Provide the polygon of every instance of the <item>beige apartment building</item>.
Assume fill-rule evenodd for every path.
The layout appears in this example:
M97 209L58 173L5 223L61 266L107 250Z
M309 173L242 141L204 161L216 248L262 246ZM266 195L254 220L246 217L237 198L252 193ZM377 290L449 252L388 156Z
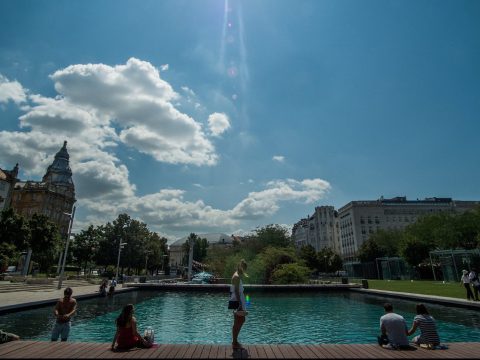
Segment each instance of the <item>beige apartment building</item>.
M308 245L313 246L317 252L326 247L331 248L338 253L340 253L339 231L338 214L333 206L318 206L312 215L302 219L293 226L292 233L292 238L297 248Z
M480 205L480 201L465 201L453 200L450 198L440 198L434 197L421 200L409 200L404 196L387 199L381 198L377 200L355 201L350 202L338 210L338 214L340 234L340 253L345 261L355 261L357 252L360 247L369 237L373 233L381 229L386 230L396 229L400 230L417 220L419 216L441 212L463 212L474 208Z

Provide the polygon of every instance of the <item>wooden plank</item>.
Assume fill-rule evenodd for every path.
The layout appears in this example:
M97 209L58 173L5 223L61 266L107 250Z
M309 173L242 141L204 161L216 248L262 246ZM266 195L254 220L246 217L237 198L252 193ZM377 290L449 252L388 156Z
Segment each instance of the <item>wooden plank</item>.
M203 350L204 345L202 344L197 344L197 345L194 352L193 351L192 358L199 358Z
M174 356L173 358L178 359L183 359L184 357L184 355L188 349L189 345L187 344L180 344L177 352Z
M160 358L160 359L165 358L167 353L170 352L170 345L166 344L161 344L160 346L154 349L149 357L149 359L153 359Z
M231 346L227 345L219 345L218 344L217 349L216 359L225 359L227 356L227 351L231 349Z
M208 359L209 358L209 354L212 347L211 345L207 344L205 345L204 345L201 353L199 357L200 358L204 359Z
M171 345L167 345L170 347L170 351L164 355L164 357L169 359L173 359L180 349L180 345L178 344L173 344Z
M257 349L256 351L256 346L252 345L247 345L246 347L249 354L249 357L252 359L256 359L258 358Z
M304 359L312 359L316 358L315 354L305 346L304 345L294 344L293 343L292 347L297 353L299 358Z
M32 345L38 342L39 341L10 341L12 342L5 343L0 345L0 356L8 353L12 351L17 351L21 350L21 349Z
M297 352L288 344L280 344L282 345L277 345L278 349L280 350L282 354L285 359L296 359L300 358Z
M262 347L266 354L266 358L272 359L276 357L275 356L270 346L271 345L266 344L264 345L262 345Z
M257 345L255 346L258 357L258 358L262 359L266 359L267 357L266 351L265 350L262 345Z
M366 352L370 354L376 358L381 358L383 357L389 359L398 358L390 351L386 350L377 344L354 344L356 345L352 345L352 346L359 347L361 347L360 348L362 352Z
M195 351L197 345L195 344L191 344L193 345L189 345L186 352L185 351L184 358L186 359L190 359Z
M63 358L67 357L71 359L75 359L79 357L85 357L87 353L88 354L90 349L97 344L95 343L84 342L74 343L69 342L67 346L64 350L66 352L59 351L55 353L52 357L59 358Z
M41 358L43 353L48 353L54 345L59 345L51 342L43 341L44 342L39 342L33 346L30 346L22 349L22 351L17 351L14 353L5 354L2 358L10 358L14 357L25 358Z
M307 347L315 354L317 358L332 358L333 356L324 348L319 345L308 344Z

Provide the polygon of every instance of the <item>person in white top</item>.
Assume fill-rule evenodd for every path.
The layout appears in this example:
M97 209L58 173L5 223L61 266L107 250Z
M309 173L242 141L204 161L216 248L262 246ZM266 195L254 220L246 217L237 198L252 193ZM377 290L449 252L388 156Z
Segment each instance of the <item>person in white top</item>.
M466 270L462 270L462 274L463 274L461 278L460 284L464 286L466 290L467 296L467 300L474 300L474 296L472 292L470 284L471 282L470 278L468 275L468 271Z
M238 341L238 336L241 329L245 321L247 313L246 308L246 301L245 296L243 290L243 286L242 277L249 277L245 272L247 268L247 263L243 258L237 266L237 272L236 270L232 277L231 294L229 304L229 308L234 309L234 321L232 329L232 349L239 349L243 347Z
M475 301L479 301L479 296L478 296L480 288L480 281L478 275L478 274L475 268L472 268L469 274L469 278L471 282L473 288L474 298L475 296Z

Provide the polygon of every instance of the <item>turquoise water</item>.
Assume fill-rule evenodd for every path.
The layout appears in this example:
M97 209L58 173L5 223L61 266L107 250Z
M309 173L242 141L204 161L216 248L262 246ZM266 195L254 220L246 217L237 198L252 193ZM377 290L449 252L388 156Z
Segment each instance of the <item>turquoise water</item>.
M269 343L273 344L286 343L306 344L319 343L374 343L379 332L379 317L384 314L382 305L387 299L379 297L346 292L336 293L307 293L293 294L252 292L248 316L239 338L242 343L250 344ZM134 303L140 332L147 326L153 326L157 343L190 343L227 344L231 342L232 313L227 308L228 294L220 293L163 292L141 291L114 295L114 299L106 298L96 298L79 302L78 312L73 321L69 340L80 341L111 342L115 331L114 321L123 306L128 303ZM480 340L480 315L477 311L426 304L429 310L436 320L442 342L475 341ZM52 307L48 307L0 316L0 328L19 334L24 339L48 340L54 321ZM394 306L396 312L404 316L409 327L414 316L415 302L389 299Z

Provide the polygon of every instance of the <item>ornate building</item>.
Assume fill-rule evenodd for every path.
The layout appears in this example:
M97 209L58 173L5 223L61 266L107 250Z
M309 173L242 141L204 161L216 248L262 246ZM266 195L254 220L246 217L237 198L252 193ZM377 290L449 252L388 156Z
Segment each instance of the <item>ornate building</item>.
M0 211L9 208L11 204L11 200L13 189L15 184L18 179L16 178L18 174L18 165L17 163L13 170L7 171L9 170L4 170L0 168Z
M18 181L13 190L12 203L11 205L18 213L30 218L34 213L46 215L53 222L57 225L62 236L66 236L68 232L69 221L73 206L76 201L75 196L75 189L72 178L72 171L69 165L69 155L67 149L67 141L64 141L63 147L58 151L52 164L48 167L46 172L41 181Z

